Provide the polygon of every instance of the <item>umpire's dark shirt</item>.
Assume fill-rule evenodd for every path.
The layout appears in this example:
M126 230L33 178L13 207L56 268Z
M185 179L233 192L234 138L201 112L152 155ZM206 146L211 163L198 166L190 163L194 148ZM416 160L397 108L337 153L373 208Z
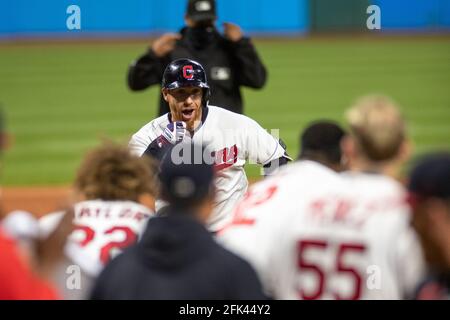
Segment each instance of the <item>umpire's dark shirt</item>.
M100 275L92 293L92 299L161 299L176 300L205 299L265 299L260 284L254 271L247 262L221 247L214 240L209 232L204 227L189 216L173 214L163 217L156 217L149 220L147 228L140 242L127 250L109 263Z
M238 113L243 113L243 102L239 86L245 86L253 88L262 88L266 81L266 70L249 38L245 37L236 42L228 40L218 33L217 29L211 28L207 37L199 37L195 29L185 27L180 32L182 37L177 43L174 50L166 56L161 58L156 57L151 49L130 66L128 74L128 84L130 89L135 91L144 89L155 84L161 84L162 78L165 68L171 61L181 58L189 58L197 61L203 65L207 74L207 79L211 89L210 104L219 106ZM170 111L161 94L159 116Z

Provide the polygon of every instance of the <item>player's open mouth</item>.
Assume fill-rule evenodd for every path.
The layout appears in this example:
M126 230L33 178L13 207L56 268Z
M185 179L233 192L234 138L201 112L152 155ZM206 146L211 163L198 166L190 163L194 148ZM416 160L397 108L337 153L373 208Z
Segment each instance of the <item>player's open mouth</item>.
M188 121L192 119L194 115L194 111L196 110L193 109L184 109L186 110L182 110L182 115L183 121Z

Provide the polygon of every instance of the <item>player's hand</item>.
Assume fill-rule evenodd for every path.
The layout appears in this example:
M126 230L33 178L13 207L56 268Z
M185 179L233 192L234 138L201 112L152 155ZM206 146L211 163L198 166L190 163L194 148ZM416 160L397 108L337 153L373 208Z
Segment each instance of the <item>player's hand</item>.
M174 48L177 40L181 39L181 35L176 33L166 33L154 41L151 47L153 52L154 52L157 57L162 57L166 55L171 52Z
M158 144L161 148L164 144L165 145L171 144L174 145L182 141L186 133L186 123L182 121L178 121L170 123L169 123L161 135L158 139Z
M241 28L237 25L232 23L225 22L224 24L223 22L224 32L224 37L231 41L236 42L242 39L243 35Z

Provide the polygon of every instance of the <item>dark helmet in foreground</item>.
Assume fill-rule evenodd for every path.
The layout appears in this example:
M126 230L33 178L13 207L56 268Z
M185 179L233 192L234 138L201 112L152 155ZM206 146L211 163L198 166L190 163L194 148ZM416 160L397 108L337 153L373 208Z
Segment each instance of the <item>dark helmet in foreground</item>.
M202 102L203 106L206 106L209 100L210 94L210 89L208 85L205 71L201 64L193 60L183 58L172 61L166 68L163 75L162 84L162 88L170 90L187 87L199 87L203 89L203 95Z

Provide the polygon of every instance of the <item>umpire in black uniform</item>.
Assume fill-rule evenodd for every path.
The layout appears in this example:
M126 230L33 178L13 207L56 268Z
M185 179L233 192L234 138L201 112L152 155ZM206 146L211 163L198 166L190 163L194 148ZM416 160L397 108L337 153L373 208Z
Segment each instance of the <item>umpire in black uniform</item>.
M200 62L206 70L211 90L210 104L221 106L234 112L243 113L243 102L240 87L245 86L258 89L263 87L266 81L266 70L249 38L244 36L239 26L229 23L224 23L224 35L220 34L215 26L216 16L216 5L214 0L189 0L185 17L186 26L177 34L165 34L154 41L148 52L130 65L128 73L128 85L131 90L136 91L143 90L154 84L160 84L165 68L171 61L181 58L189 58ZM168 106L161 95L160 99L159 116L169 112Z
M162 216L151 218L143 235L139 242L111 261L100 275L92 293L91 299L136 299L199 300L214 299L224 300L245 299L265 299L260 283L255 272L247 262L217 244L204 225L214 205L214 174L213 159L199 161L205 153L203 148L192 144L180 143L167 152L162 160L160 176L161 184L161 198L169 203ZM184 157L179 161L180 149Z

